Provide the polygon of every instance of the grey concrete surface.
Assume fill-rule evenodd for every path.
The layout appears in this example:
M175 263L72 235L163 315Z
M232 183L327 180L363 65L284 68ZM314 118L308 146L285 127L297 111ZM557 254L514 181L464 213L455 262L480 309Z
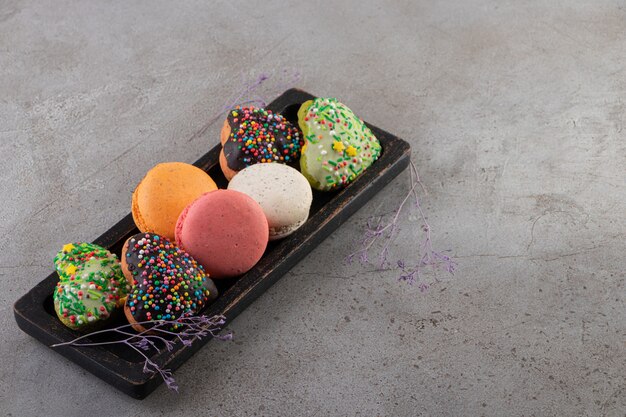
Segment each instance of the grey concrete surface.
M284 2L280 1L94 2L0 1L0 211L0 414L8 416L136 416L257 415L436 416L453 415L566 416L626 415L625 215L626 211L626 9L622 1L500 1ZM434 248L450 249L460 264L454 278L444 275L425 293L396 280L397 272L343 264L369 216L394 210L410 186L406 171L232 323L237 339L231 343L211 342L174 374L182 389L178 396L162 387L142 402L130 399L20 331L13 320L12 303L51 271L51 258L66 241L94 239L129 211L131 191L149 167L164 160L193 161L218 141L219 122L214 117L241 88L241 82L265 73L273 76L251 95L273 99L282 87L282 69L303 74L298 86L315 94L337 96L367 120L412 142L414 161L428 190L422 201L433 231ZM392 248L392 256L413 259L423 238L414 208L401 216L401 231Z

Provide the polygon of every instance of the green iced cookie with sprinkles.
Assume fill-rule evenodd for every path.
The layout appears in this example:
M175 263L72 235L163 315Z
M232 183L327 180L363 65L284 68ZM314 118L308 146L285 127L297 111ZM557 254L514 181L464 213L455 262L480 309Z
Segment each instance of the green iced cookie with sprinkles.
M100 246L87 243L69 243L64 246L54 259L55 267L59 276L59 280L53 295L55 310L59 318L67 327L77 330L92 329L97 327L114 313L121 311L130 288L122 272L120 263L116 256Z
M300 164L301 172L308 180L313 188L322 191L334 190L345 186L351 182L374 162L379 157L381 149L380 143L363 121L356 116L349 108L334 98L319 98L303 102L298 112L298 121L305 139L305 144L302 149Z

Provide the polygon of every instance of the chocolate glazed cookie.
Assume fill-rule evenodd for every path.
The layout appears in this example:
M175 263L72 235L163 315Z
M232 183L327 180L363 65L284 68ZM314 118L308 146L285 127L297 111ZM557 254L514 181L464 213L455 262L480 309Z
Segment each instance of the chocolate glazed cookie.
M270 110L252 106L248 107L237 107L229 112L221 131L221 142L223 147L219 157L220 165L225 176L229 181L237 172L253 164L275 162L287 164L296 164L299 159L301 149L304 144L303 136L298 127L291 123L279 114L275 114Z
M128 320L135 330L141 332L146 331L146 327L140 322L165 320L174 321L180 318L195 315L217 296L217 289L202 267L192 257L166 238L150 233L140 233L129 238L122 249L122 271L132 287L127 299L124 310ZM177 330L180 326L174 323L169 330Z

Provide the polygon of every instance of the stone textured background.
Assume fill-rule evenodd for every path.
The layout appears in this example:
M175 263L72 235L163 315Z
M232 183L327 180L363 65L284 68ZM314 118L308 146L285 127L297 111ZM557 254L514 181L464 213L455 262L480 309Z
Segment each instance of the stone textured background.
M626 9L622 1L478 1L308 2L289 4L283 1L93 2L4 0L0 4L0 169L0 326L0 414L10 416L65 415L173 416L178 415L387 415L391 416L486 415L624 415L626 411L626 308L625 304L626 200ZM445 276L426 293L395 280L398 273L342 264L369 216L394 210L408 189L408 171L399 177L232 323L237 340L231 343L212 342L175 373L182 390L178 396L161 387L144 402L130 399L17 329L11 304L50 272L52 256L67 241L94 239L129 211L131 190L155 163L172 160L191 162L217 143L221 120L209 123L243 83L263 73L273 75L254 94L271 99L281 91L282 69L303 74L297 86L318 95L338 96L363 118L412 142L414 161L429 192L423 199L437 249L451 249L460 265L453 279ZM394 256L409 256L421 242L417 212L407 211L393 249Z

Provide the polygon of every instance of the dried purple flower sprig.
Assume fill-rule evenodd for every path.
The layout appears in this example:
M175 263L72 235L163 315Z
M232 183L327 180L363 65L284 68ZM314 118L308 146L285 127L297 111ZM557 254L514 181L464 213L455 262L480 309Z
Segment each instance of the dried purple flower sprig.
M118 344L126 345L137 352L145 359L143 371L147 373L159 373L169 389L178 392L178 386L172 374L171 370L162 368L148 356L147 352L154 351L159 353L164 349L171 351L179 341L186 346L191 346L195 339L200 339L209 335L219 340L232 340L233 335L230 331L223 335L219 333L225 323L225 317L220 315L210 317L203 315L180 318L174 321L167 320L138 322L139 325L151 325L151 327L140 333L132 333L130 323L115 328L100 330L79 337L71 341L52 345L52 348L63 346L85 347ZM83 340L97 335L112 334L126 336L124 339L99 342L79 342ZM180 325L181 331L175 332L167 330L174 324Z
M226 100L223 106L208 116L208 120L201 129L189 137L186 141L190 142L204 136L208 129L217 121L224 118L226 113L237 106L255 105L261 107L266 107L267 101L261 96L268 97L274 97L281 93L286 89L294 87L302 78L302 74L296 69L285 68L279 71L273 71L270 73L262 73L254 79L248 80L243 72L241 75L241 85L230 98ZM268 83L269 79L273 81Z
M285 90L293 87L303 78L300 70L284 68L284 69L270 73L261 73L253 80L246 80L244 74L241 75L242 79L241 87L234 93L233 97L227 100L222 108L210 119L209 123L212 123L223 117L224 114L237 106L254 105L261 107L267 106L267 101L259 94L258 90L268 81L273 80L273 84L269 86L269 92L266 96L272 96L280 94Z
M413 197L415 206L422 222L422 230L425 235L423 243L419 247L419 261L412 267L408 266L404 260L397 260L396 265L400 272L398 280L406 282L412 285L418 283L418 288L423 292L427 290L430 285L422 280L422 272L425 267L430 267L434 272L435 281L439 281L436 270L444 270L453 276L457 263L446 253L450 250L438 251L433 250L431 227L428 222L422 208L417 190L418 184L426 194L426 190L420 179L418 171L414 164L410 160L410 186L406 195L398 207L393 213L393 217L387 224L383 223L385 215L378 215L368 218L364 235L360 241L360 248L346 257L346 261L351 264L356 257L363 264L370 264L370 251L379 245L379 251L376 266L382 270L391 269L392 265L389 261L389 249L397 234L399 225L400 215L407 202Z

